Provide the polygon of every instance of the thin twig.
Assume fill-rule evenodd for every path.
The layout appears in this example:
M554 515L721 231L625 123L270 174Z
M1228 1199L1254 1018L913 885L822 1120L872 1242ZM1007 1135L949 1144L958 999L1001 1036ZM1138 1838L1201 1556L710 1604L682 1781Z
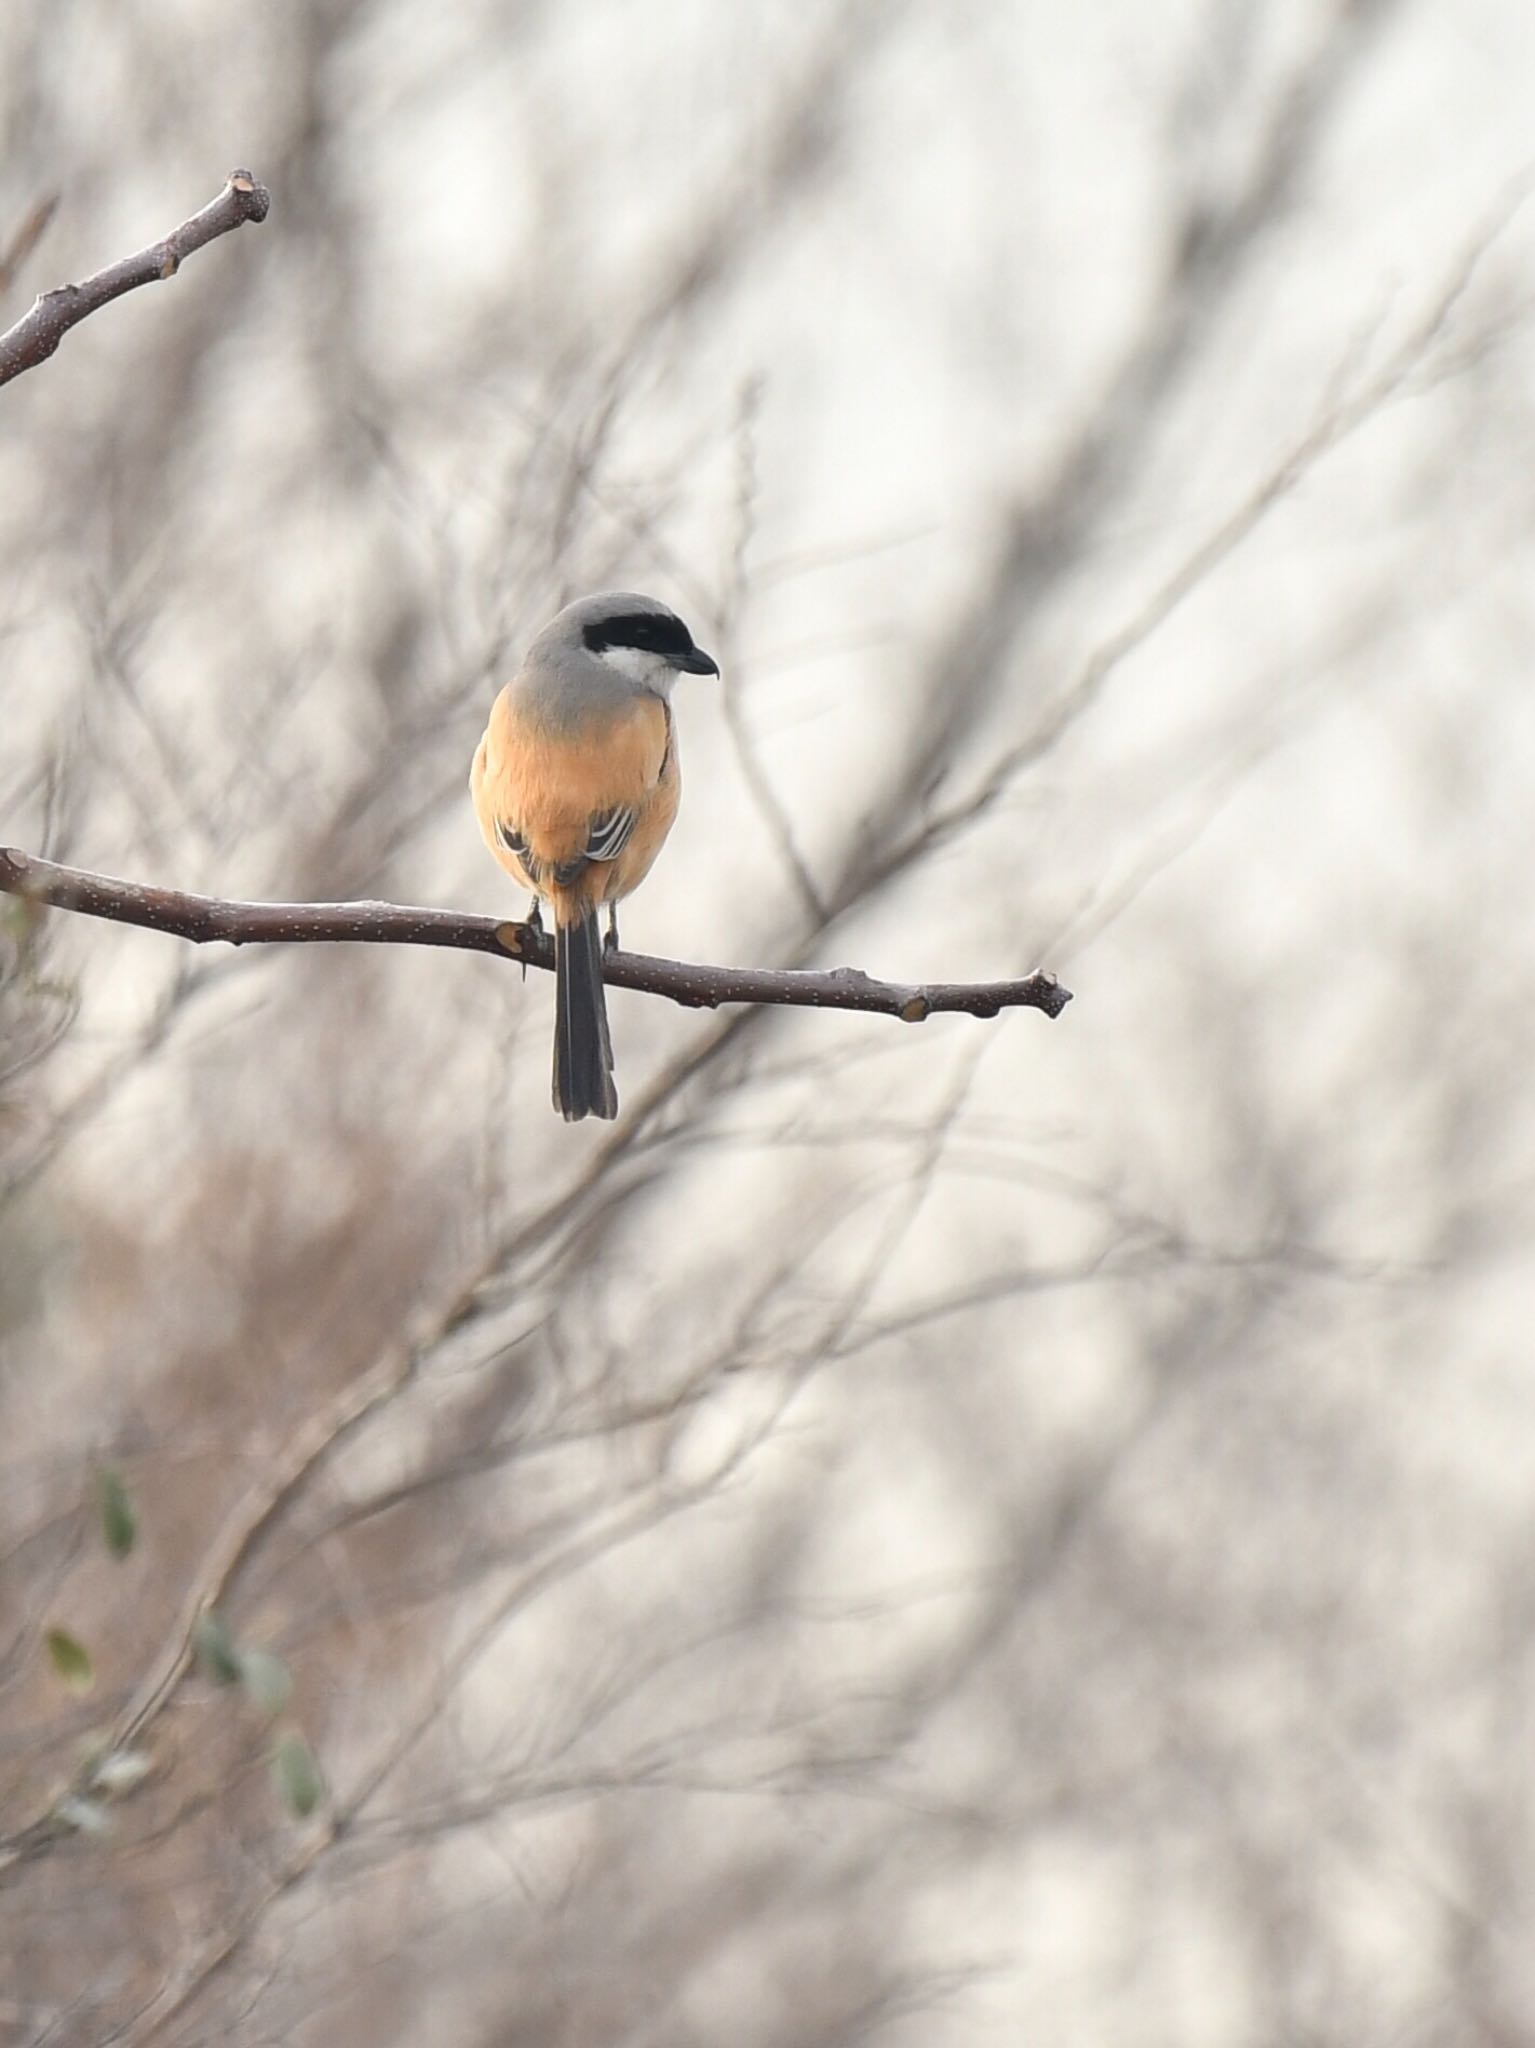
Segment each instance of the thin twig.
M736 512L725 597L719 613L718 630L723 655L721 699L725 722L742 776L800 898L809 919L824 924L829 913L797 843L792 822L759 758L742 701L739 635L747 598L749 553L755 518L757 487L755 428L763 387L760 376L749 381L741 394L736 441Z
M7 291L42 238L58 206L58 194L51 194L35 203L25 216L0 253L0 295Z
M271 195L248 171L236 169L216 198L160 241L105 268L79 284L66 285L38 296L30 310L0 337L0 385L49 359L68 330L114 299L141 286L173 277L186 257L246 222L260 223L268 213Z
M34 902L172 934L199 943L349 942L426 945L485 952L548 971L554 966L553 939L533 926L460 912L368 901L333 903L258 903L224 900L125 881L49 862L14 848L0 848L0 890ZM603 957L604 980L614 985L659 995L690 1008L742 1003L828 1008L888 1015L913 1023L939 1012L991 1017L1006 1008L1031 1007L1055 1018L1072 998L1054 977L1039 970L1020 979L971 984L882 982L850 967L820 971L728 968L613 951Z
M1176 566L1133 616L1094 648L1076 677L1024 736L995 758L980 784L948 806L926 810L909 833L869 858L855 879L859 896L945 844L992 809L1024 770L1048 754L1098 699L1119 670L1261 525L1270 511L1291 495L1323 460L1395 400L1414 389L1490 250L1535 190L1535 172L1526 171L1506 184L1472 240L1461 250L1426 308L1377 369L1306 427L1264 477Z

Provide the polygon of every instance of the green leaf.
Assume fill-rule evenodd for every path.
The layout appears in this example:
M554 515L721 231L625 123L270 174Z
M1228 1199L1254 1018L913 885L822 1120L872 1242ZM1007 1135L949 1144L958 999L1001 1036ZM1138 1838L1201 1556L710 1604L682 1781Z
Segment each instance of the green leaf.
M122 1476L116 1469L108 1467L98 1474L98 1500L103 1535L109 1554L118 1561L126 1559L133 1549L138 1531L138 1522Z
M50 1662L56 1675L69 1691L79 1695L88 1694L95 1682L95 1670L90 1654L77 1638L61 1627L47 1630L45 1641Z
M292 1680L288 1668L282 1659L268 1651L255 1649L238 1652L239 1680L247 1696L261 1712L276 1715L287 1703L292 1691Z
M235 1685L241 1680L241 1657L226 1623L216 1610L209 1609L198 1621L193 1637L194 1653L205 1674L221 1685Z
M317 1808L323 1796L323 1783L318 1764L308 1744L300 1734L290 1732L279 1739L272 1752L271 1766L274 1783L280 1798L291 1813L301 1819L309 1817Z

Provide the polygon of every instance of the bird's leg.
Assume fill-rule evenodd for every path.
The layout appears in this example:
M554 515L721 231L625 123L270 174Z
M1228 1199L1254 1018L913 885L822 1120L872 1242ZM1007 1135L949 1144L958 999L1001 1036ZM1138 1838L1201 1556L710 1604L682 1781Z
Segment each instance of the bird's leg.
M541 899L534 895L527 915L524 920L524 928L542 937L544 929L541 911ZM522 979L526 984L527 964L525 958L522 962Z
M610 955L619 949L619 941L616 914L616 901L610 898L607 905L608 919L608 926L603 947Z

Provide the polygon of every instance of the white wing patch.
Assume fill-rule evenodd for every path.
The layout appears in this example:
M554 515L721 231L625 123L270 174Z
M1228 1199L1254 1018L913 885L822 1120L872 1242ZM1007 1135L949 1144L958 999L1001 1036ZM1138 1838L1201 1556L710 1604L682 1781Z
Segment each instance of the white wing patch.
M638 807L623 806L595 814L590 818L585 854L586 860L593 862L609 862L617 858L627 844L638 819Z

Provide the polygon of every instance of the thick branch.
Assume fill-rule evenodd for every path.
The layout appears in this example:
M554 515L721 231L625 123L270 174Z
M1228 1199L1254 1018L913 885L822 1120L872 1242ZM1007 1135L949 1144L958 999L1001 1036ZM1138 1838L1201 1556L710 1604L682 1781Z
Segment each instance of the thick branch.
M79 284L67 285L40 295L27 313L0 337L0 385L49 359L68 330L114 299L140 286L172 277L186 257L246 222L260 223L269 211L270 195L247 170L235 170L217 198L159 242L122 259Z
M199 943L352 942L441 946L490 953L548 971L554 966L551 937L529 925L453 911L369 902L281 904L228 901L123 881L49 862L12 848L0 848L0 890L36 903L169 933ZM830 1008L887 1014L912 1023L942 1011L989 1017L1008 1007L1033 1007L1054 1018L1072 997L1049 973L992 983L903 985L878 981L855 969L819 971L726 968L616 952L604 956L604 978L609 984L660 995L685 1006L713 1008L735 1002Z

